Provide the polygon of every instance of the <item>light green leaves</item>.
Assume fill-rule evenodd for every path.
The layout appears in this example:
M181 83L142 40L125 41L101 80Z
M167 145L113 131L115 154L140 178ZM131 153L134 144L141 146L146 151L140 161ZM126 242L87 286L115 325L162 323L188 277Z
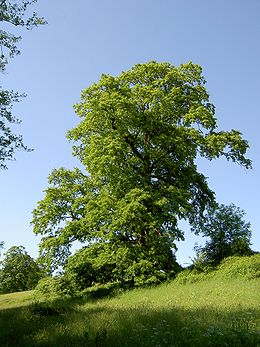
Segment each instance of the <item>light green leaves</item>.
M81 121L76 127L68 132L68 139L75 142L73 153L79 159L90 175L85 177L78 171L70 172L65 170L53 172L50 182L57 185L47 189L45 198L35 211L35 232L52 237L57 247L68 244L74 239L84 242L88 250L83 253L88 257L93 269L95 261L90 256L91 250L97 250L96 257L101 260L110 257L114 280L124 281L123 273L130 282L132 270L140 269L142 263L146 269L154 268L154 273L149 275L142 271L141 280L144 283L146 280L142 276L159 278L160 270L171 272L174 268L175 258L171 250L175 248L175 240L183 239L183 232L177 228L178 220L187 219L191 225L197 225L201 220L204 210L214 204L214 193L209 189L206 177L197 170L196 159L199 154L209 160L223 156L248 168L252 164L245 156L248 146L239 131L217 131L215 107L210 103L201 67L192 63L185 64L175 67L168 63L158 63L154 61L144 64L136 64L132 69L116 77L102 74L100 81L82 91L81 102L74 107ZM129 259L119 262L120 253L123 258L126 253ZM123 256L119 249L124 249L125 251Z

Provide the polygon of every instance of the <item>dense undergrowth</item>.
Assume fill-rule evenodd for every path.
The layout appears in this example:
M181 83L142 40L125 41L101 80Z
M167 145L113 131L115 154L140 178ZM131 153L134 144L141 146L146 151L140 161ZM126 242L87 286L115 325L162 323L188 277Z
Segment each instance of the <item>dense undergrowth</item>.
M151 288L143 288L120 292L113 291L114 296L106 297L109 293L99 288L88 289L76 297L49 298L37 296L37 301L33 292L0 296L0 346L7 346L138 346L236 346L260 346L260 303L259 254L249 258L226 259L213 274L209 275L210 271L200 274L201 279L181 281L185 276L190 277L191 270L182 272L175 281Z
M179 274L175 280L176 283L183 284L188 282L190 283L212 279L218 280L227 279L246 279L248 280L256 278L260 278L260 254L256 254L252 256L247 256L241 257L237 256L229 257L223 260L217 267L213 268L209 266L201 266L199 263L192 267L186 269Z

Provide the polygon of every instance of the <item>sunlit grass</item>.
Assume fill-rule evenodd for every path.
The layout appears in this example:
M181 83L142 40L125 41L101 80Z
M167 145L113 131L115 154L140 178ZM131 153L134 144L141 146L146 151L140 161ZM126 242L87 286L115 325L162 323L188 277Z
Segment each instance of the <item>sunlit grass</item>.
M25 305L27 299L29 303L33 296L30 292L0 296L0 308L6 308L0 311L1 322L0 345L5 346L237 346L257 346L260 342L259 338L260 324L260 279L250 280L228 280L218 281L212 279L204 282L190 283L184 285L171 283L152 288L131 290L115 297L88 302L83 298L66 299L54 302L46 303L47 311L42 309L42 304ZM21 304L17 303L21 295Z
M0 309L3 309L15 307L20 307L26 305L27 305L33 301L34 299L34 291L25 291L23 292L13 293L1 295L0 293Z

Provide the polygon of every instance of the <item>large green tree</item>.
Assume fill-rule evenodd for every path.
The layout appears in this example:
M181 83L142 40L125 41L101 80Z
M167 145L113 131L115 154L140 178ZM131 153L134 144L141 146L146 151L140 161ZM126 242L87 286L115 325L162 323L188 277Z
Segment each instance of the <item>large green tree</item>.
M183 238L183 232L178 226L178 221L182 219L189 221L191 225L197 225L202 217L206 207L214 203L214 194L208 186L206 177L198 171L196 164L197 155L211 160L222 156L247 168L251 166L250 160L245 157L248 145L239 131L217 131L215 108L209 101L209 96L206 89L201 67L192 63L184 64L176 67L168 63L158 63L153 61L145 64L139 64L118 76L102 75L100 81L83 91L80 104L75 105L75 109L81 120L78 126L68 132L68 138L76 142L73 151L86 169L86 174L77 169L71 171L64 169L54 170L49 178L49 187L44 198L33 212L34 233L42 235L41 252L49 266L55 263L60 264L67 258L71 243L76 240L84 243L84 247L75 257L82 259L83 254L93 272L108 273L103 281L124 280L150 283L165 278L176 270L174 257L175 241Z
M34 260L25 250L24 246L13 246L5 253L3 261L0 262L0 293L8 293L29 290L34 289L38 282L40 278L42 278L44 274L43 270L37 264Z
M12 125L21 122L12 114L12 108L14 103L19 101L24 95L16 92L4 89L2 85L0 85L0 168L6 168L6 161L14 159L15 150L20 149L28 151L30 150L25 146L21 135L17 135L13 132ZM27 0L14 1L2 0L0 2L0 22L4 24L6 28L14 26L15 27L23 27L27 29L30 29L34 27L45 23L44 19L38 17L36 13L28 14L28 8L38 0L27 1ZM9 59L21 54L16 44L21 40L21 36L15 35L6 30L0 29L0 72L3 73L6 69Z

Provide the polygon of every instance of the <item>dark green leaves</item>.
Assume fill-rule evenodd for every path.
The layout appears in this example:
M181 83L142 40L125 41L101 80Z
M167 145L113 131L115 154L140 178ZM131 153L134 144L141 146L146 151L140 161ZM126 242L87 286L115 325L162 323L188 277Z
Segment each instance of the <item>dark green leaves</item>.
M13 246L6 252L4 256L4 260L0 262L0 293L8 293L29 290L34 289L38 282L41 277L43 277L44 273L34 260L25 250L24 246Z
M213 264L218 264L226 257L237 255L248 255L253 254L250 248L251 231L250 224L244 220L245 212L234 204L226 205L221 204L207 210L207 212L201 223L196 226L196 231L202 233L207 239L205 245L200 247L196 247L197 253L202 257L205 262Z
M0 86L0 168L5 170L6 166L5 164L6 160L12 160L14 155L15 150L20 149L28 151L32 151L28 147L23 144L22 136L14 134L11 127L12 124L19 124L20 121L15 118L12 113L12 107L14 102L18 102L20 98L25 95L20 95L11 91L2 90Z

